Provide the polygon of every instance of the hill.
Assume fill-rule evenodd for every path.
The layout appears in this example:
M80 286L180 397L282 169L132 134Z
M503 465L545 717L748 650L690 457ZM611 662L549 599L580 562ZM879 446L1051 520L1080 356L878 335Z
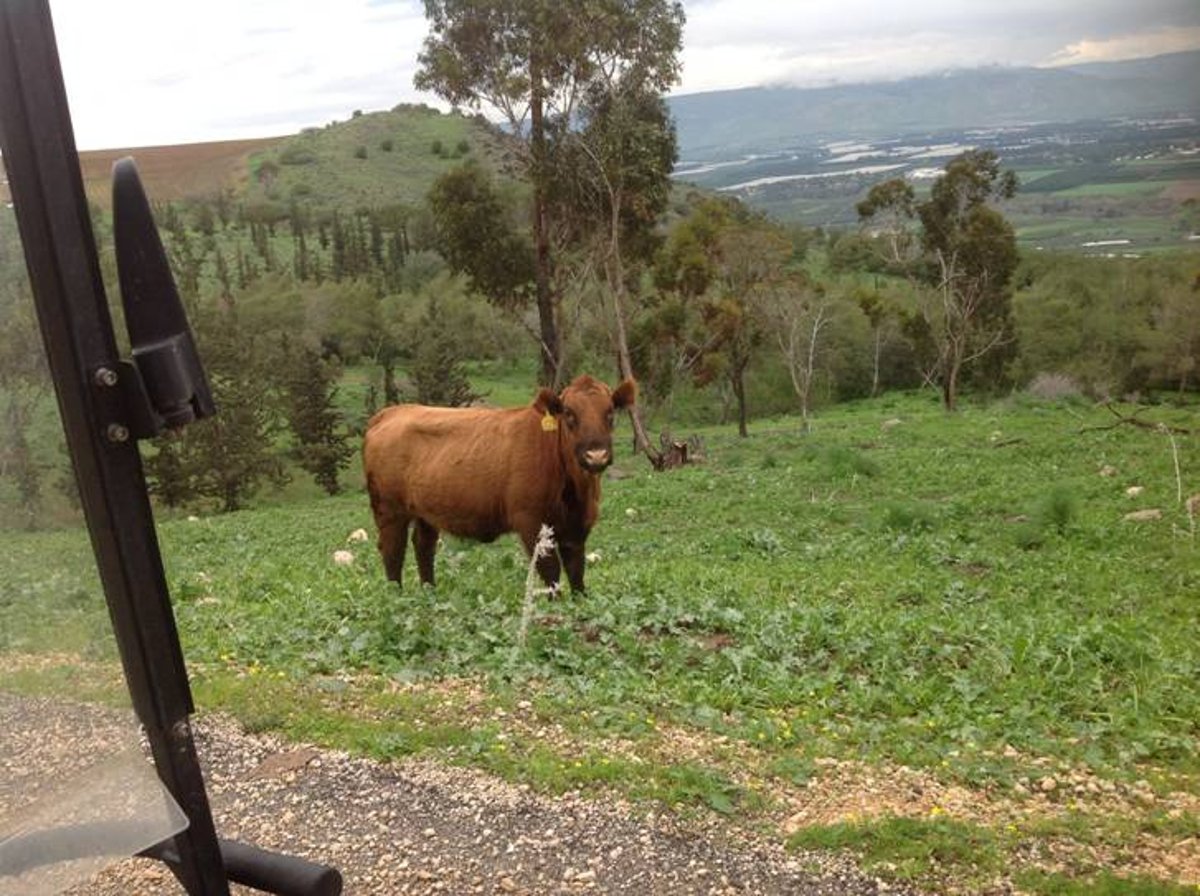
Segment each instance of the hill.
M223 193L250 202L299 202L320 207L348 209L419 203L435 178L471 154L496 167L501 163L500 137L484 120L442 113L428 107L404 105L389 111L356 114L348 121L308 129L297 135L241 141L90 151L79 153L88 198L106 208L110 202L111 165L122 156L134 156L150 196L157 202L214 197Z
M282 142L286 138L262 138L249 140L103 150L80 152L80 160L86 192L90 201L107 208L111 202L111 175L113 163L122 158L132 156L136 161L140 175L149 195L157 201L172 201L201 196L215 196L226 190L240 191L248 184L250 159Z
M283 141L252 160L253 178L246 194L250 200L299 201L317 206L347 209L419 203L436 177L461 163L469 155L493 167L499 166L502 153L498 133L483 119L443 113L426 106L402 105L388 112L356 114L348 121L306 130Z
M1200 114L1200 50L1126 62L1082 65L1074 68L991 68L955 71L888 82L843 85L820 88L760 87L678 96L668 100L677 125L682 159L767 151L821 141L884 137L916 132L1050 122L1067 122L1123 116L1150 117L1181 113Z

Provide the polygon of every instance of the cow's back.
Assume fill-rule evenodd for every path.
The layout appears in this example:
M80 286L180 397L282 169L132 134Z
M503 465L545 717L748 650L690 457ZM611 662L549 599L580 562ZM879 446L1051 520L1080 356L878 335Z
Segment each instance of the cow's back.
M545 502L553 491L548 479L556 466L552 440L539 430L536 412L529 408L499 410L479 408L435 408L418 405L399 405L383 410L371 419L364 440L364 469L373 501L391 501L404 515L423 519L442 530L472 538L491 539L512 527L512 515Z

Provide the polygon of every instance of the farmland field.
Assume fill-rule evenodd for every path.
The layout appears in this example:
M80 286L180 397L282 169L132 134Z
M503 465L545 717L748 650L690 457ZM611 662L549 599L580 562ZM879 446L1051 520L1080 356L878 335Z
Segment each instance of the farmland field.
M680 165L676 178L735 195L777 217L828 228L852 229L858 225L855 206L875 182L899 176L907 177L920 192L951 158L969 148L990 149L1020 177L1018 196L1005 207L1023 247L1095 252L1087 243L1113 238L1130 239L1130 252L1156 251L1186 245L1193 228L1182 206L1200 180L1200 163L1196 159L1197 126L1191 119L1140 123L1118 120L1014 126L987 131L969 130L897 135L891 139L857 143L802 144L782 151L762 151L735 159L703 159Z
M1155 407L1140 416L1181 431L1126 426L1104 407L1014 399L944 415L931 393L894 395L830 408L806 434L792 417L760 420L743 441L723 429L703 428L707 461L662 475L623 455L607 487L585 596L535 596L526 639L520 637L527 565L513 539L484 546L450 539L440 546L436 590L387 584L371 544L346 540L371 522L362 492L219 516L165 520L159 534L200 707L234 712L248 725L384 758L418 754L480 767L540 789L614 793L688 812L706 812L802 848L849 848L882 873L916 880L939 892L997 892L1012 883L1031 893L1184 893L1200 882L1200 542L1183 500L1200 491L1200 443L1195 407ZM120 690L111 666L88 652L104 622L85 537L75 532L4 533L6 573L0 595L0 689L109 696ZM349 548L356 557L349 567L333 565L332 552Z

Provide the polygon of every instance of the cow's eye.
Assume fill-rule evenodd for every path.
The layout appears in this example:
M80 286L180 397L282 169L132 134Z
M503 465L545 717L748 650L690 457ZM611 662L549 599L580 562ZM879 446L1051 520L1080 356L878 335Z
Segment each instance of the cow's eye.
M606 414L606 423L608 428L612 428L614 423L614 412L610 409Z
M569 409L564 412L564 417L569 428L574 429L578 427L578 419L575 413Z

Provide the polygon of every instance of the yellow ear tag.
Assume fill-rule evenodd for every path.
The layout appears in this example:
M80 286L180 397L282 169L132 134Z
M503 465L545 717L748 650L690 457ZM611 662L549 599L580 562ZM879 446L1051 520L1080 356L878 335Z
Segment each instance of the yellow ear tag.
M547 411L541 419L541 428L546 432L555 432L558 428L557 419Z

